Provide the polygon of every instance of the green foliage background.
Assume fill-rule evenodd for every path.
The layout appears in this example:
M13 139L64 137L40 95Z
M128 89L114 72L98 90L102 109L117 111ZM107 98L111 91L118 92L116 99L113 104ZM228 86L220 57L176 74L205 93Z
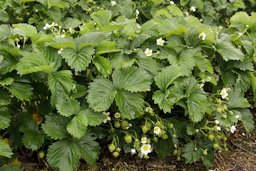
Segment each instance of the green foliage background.
M202 161L207 168L211 168L215 151L226 149L226 142L234 126L241 126L249 134L254 128L253 116L250 110L255 107L256 81L255 65L256 61L256 14L253 10L256 6L254 0L184 0L176 1L154 0L133 1L129 0L104 1L82 0L1 0L0 5L0 153L0 164L5 168L9 167L23 147L35 153L46 152L46 159L51 167L64 171L76 170L80 160L84 160L89 164L96 164L100 151L99 143L107 146L116 158L121 153L129 153L135 148L139 157L149 158L148 154L143 156L141 149L142 145L141 138L146 136L153 152L161 158L172 152L179 160L183 159L187 163ZM154 131L155 127L162 129L160 135ZM227 91L227 97L220 96L222 91ZM159 45L158 40L165 41ZM146 49L152 52L145 54Z

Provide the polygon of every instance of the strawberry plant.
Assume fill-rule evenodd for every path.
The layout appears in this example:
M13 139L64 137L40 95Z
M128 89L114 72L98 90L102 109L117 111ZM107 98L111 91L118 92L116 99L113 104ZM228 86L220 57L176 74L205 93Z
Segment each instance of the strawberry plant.
M253 116L250 109L255 106L256 84L255 66L256 58L256 13L248 14L255 5L253 1L211 1L207 2L191 0L183 1L118 1L42 0L13 0L0 2L3 7L0 12L0 68L0 164L7 168L24 148L37 155L39 160L46 160L51 167L63 171L76 170L81 159L92 165L99 159L100 147L107 148L114 158L126 153L147 159L155 152L160 159L171 153L178 159L190 164L201 160L207 168L212 167L214 152L227 149L227 141L240 125L248 135L254 128ZM225 22L215 15L230 7L223 15ZM211 12L205 13L211 7ZM247 12L238 11L242 9Z

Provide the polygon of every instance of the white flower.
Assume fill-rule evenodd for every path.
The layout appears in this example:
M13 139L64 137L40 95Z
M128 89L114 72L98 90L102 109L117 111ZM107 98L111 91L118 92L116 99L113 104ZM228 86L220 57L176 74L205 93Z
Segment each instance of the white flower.
M174 5L176 4L172 1L170 1L171 6L172 5Z
M141 154L143 155L147 155L152 152L151 145L149 144L143 144L141 147Z
M236 115L235 117L236 119L240 118L240 115Z
M104 117L105 115L105 120L104 118L103 123L108 123L106 122L111 120L111 119L110 115L109 117L110 113L111 112L103 112Z
M219 125L218 124L220 123L219 120L215 120L215 124Z
M133 148L132 150L131 148L131 152L132 156L134 154L136 154L136 150Z
M138 16L140 13L138 9L136 9L135 13L137 17L138 17Z
M220 131L221 129L222 128L218 126L217 125L216 130Z
M22 47L18 44L17 43L17 48L21 49L20 48Z
M47 22L43 28L45 30L49 29L51 26L51 24L50 26Z
M152 56L152 52L153 52L151 49L147 48L144 53L145 53L145 55L149 57Z
M190 9L190 11L195 12L196 10L196 9L193 5Z
M234 125L230 127L230 132L233 133L236 131L236 127Z
M154 128L154 132L157 136L158 135L161 133L161 128L157 126L155 126Z
M160 46L163 46L165 42L166 41L161 38L160 38L156 40L156 44Z
M115 6L117 4L116 1L111 1L111 6Z
M206 36L207 36L206 33L202 32L199 34L199 38L202 38L200 39L205 40Z
M62 53L63 49L62 47L61 49L59 49L57 53L60 54Z
M142 144L146 144L147 142L147 137L143 137L142 136L141 141Z
M228 89L227 88L223 88L220 93L220 94L223 100L224 99L228 97Z

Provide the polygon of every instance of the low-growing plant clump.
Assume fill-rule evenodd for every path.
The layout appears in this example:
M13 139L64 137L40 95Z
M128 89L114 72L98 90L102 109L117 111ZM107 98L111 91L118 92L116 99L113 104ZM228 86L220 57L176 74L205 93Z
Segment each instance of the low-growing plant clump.
M178 1L152 0L135 1L127 0L105 1L83 0L6 0L0 2L1 7L0 14L0 83L0 163L5 168L11 167L16 161L20 150L25 148L37 154L39 159L46 160L51 167L64 171L76 170L81 158L91 165L96 163L100 153L100 142L115 158L124 153L146 159L155 153L160 159L170 154L189 164L202 161L207 168L212 168L215 151L227 150L227 141L230 135L236 132L238 126L243 128L246 133L250 133L254 127L253 115L250 110L255 107L256 81L255 65L256 61L256 13L252 12L256 5L253 0L210 0L206 2L199 0L182 0Z

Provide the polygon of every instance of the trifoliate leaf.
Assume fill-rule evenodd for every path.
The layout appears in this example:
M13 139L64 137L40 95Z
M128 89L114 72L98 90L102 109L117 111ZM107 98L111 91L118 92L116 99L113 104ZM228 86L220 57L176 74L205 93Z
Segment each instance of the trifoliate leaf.
M113 82L116 88L121 88L127 90L131 92L143 92L148 91L150 90L151 80L151 76L148 75L147 72L141 69L135 67L132 67L128 68L122 68L124 69L115 70L112 76L113 78Z
M88 125L88 120L86 116L87 115L81 114L83 113L78 113L80 114L75 115L73 119L71 121L67 126L67 130L69 133L70 134L76 138L80 139L81 137L85 135Z
M140 68L141 68L152 74L154 77L160 69L160 67L159 67L157 62L154 59L150 58L139 58L138 60L137 58L137 63L139 67Z
M251 24L253 24L252 20L246 12L242 11L240 12L238 12L233 15L230 19L230 22L232 26L236 26L240 24L251 26Z
M58 111L61 114L59 115L65 116L67 117L72 115L78 113L78 112L80 108L80 104L76 99L72 98L69 98L65 99L61 99L57 102L56 107Z
M224 40L220 39L219 41L218 39L218 43L216 47L217 52L220 54L225 61L233 60L237 60L241 61L243 60L245 56L241 50L237 48L228 40Z
M13 84L7 87L7 88L11 94L17 98L22 101L24 101L28 100L32 97L33 93L32 91L33 89L29 84L14 82Z
M68 137L68 133L66 129L66 125L69 123L69 119L65 117L54 114L51 114L46 116L46 120L44 124L42 124L42 128L45 134L52 138L53 139L58 140L56 139L60 139L67 138Z
M190 95L187 101L188 110L189 118L194 122L198 122L202 120L205 114L208 109L208 104L207 97L205 95L201 94L198 94L194 93Z
M91 126L95 126L99 125L104 121L105 117L103 114L103 113L94 112L94 111L88 108L87 109L83 109L78 113L81 114L82 114L86 116L88 121L88 125Z
M9 127L11 120L10 114L7 108L5 107L0 107L0 130Z
M115 100L119 110L124 118L131 119L133 119L139 116L143 113L144 102L143 97L141 94L137 93L133 93L123 90L121 90L117 92Z
M0 140L0 156L7 157L8 158L12 158L10 157L14 154L13 153L9 145L10 144L5 143L5 142L1 137Z
M101 74L106 77L111 74L112 70L112 66L108 59L105 58L101 56L96 56L93 60L93 62L96 67Z
M93 47L84 47L78 50L70 48L64 49L61 54L62 56L71 68L78 72L85 70L91 62L92 58L92 54L93 55L95 51Z
M91 83L90 84L88 92L87 100L89 104L90 108L91 108L95 111L98 112L107 110L111 105L113 102L117 92L112 82L107 79L103 78L100 78L96 79Z
M152 97L154 101L155 104L158 104L159 108L163 110L165 112L163 113L171 112L171 111L173 104L169 101L168 96L165 92L161 90L156 90L158 91L154 92L153 97Z

